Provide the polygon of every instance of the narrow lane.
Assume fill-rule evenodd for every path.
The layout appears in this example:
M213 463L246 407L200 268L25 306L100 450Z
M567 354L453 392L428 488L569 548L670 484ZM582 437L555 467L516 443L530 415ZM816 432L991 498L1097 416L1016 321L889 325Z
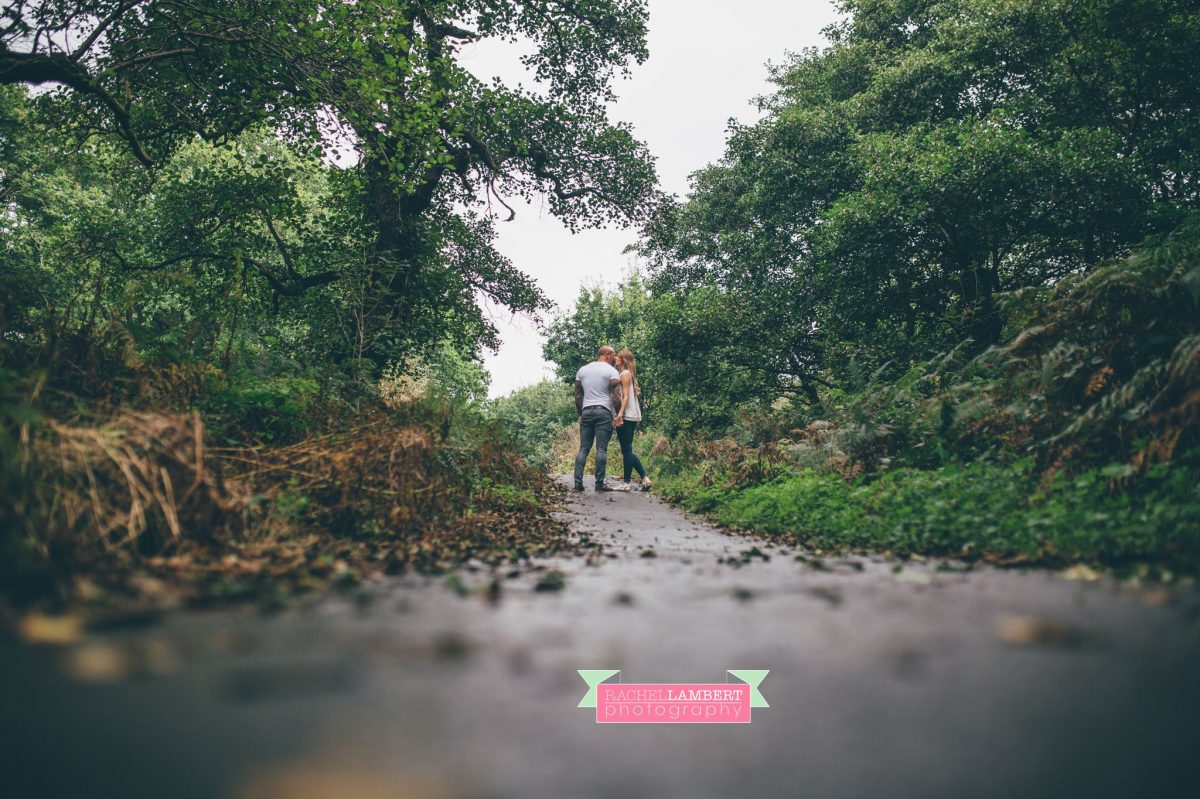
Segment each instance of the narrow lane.
M941 570L935 562L896 565L881 558L819 558L721 532L643 493L571 496L568 519L605 547L599 556L554 559L537 571L498 575L498 598L487 569L463 570L454 578L407 577L374 587L369 603L338 597L267 617L250 608L180 613L145 629L92 634L74 651L38 651L2 643L5 769L26 796L317 796L601 797L1190 796L1200 772L1193 756L1200 737L1200 631L1196 591L1071 581L1045 571ZM720 682L727 669L771 669L761 688L771 708L754 710L752 725L596 725L593 712L576 706L585 689L576 669L614 668L629 682ZM128 678L101 682L105 654Z

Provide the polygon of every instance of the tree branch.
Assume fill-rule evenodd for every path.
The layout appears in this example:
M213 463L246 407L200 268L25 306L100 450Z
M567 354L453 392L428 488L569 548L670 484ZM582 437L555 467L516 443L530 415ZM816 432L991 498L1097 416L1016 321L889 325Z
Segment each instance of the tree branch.
M153 159L146 152L133 129L129 113L125 106L105 89L82 67L63 54L47 55L32 53L13 52L0 44L0 84L21 83L36 85L53 82L62 84L82 93L94 96L109 110L136 158L145 166L150 167L154 165Z
M132 0L113 10L108 16L101 20L83 43L71 53L69 58L73 62L78 62L87 51L110 25L126 13L141 3L145 0Z
M197 53L197 48L193 47L188 47L146 54L132 58L111 66L105 67L104 72L118 72L132 66L142 63L147 63L166 58L174 57L180 55L188 55Z

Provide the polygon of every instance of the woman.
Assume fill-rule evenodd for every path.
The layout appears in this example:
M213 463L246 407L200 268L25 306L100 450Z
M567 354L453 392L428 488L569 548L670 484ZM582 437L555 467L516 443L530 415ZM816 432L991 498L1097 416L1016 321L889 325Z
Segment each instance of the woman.
M624 467L624 485L629 488L633 469L637 471L641 478L641 490L645 491L653 487L640 460L633 450L633 440L636 429L642 418L639 398L640 390L636 374L636 362L631 350L625 349L617 354L617 363L622 389L622 402L614 421L622 452Z

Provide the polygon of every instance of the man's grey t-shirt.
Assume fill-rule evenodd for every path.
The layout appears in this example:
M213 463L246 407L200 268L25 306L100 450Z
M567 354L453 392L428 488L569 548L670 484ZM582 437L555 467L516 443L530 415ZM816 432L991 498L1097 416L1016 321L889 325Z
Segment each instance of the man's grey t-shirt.
M612 411L610 392L611 379L619 378L619 374L615 368L606 362L597 360L589 363L580 368L575 378L583 387L583 408L591 406L602 406Z

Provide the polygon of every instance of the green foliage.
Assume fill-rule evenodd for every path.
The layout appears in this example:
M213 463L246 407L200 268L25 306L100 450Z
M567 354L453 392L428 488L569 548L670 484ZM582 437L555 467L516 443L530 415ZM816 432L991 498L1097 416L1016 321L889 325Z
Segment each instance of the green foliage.
M730 438L706 442L687 437L650 465L662 475L657 487L692 510L711 513L723 523L785 536L819 548L855 548L1049 563L1082 560L1112 564L1152 561L1190 570L1199 569L1200 492L1200 305L1191 287L1200 254L1200 221L1192 217L1168 235L1150 239L1127 257L1063 279L1051 290L1011 298L1014 319L1025 325L1002 343L974 356L967 342L936 357L916 362L901 374L855 361L842 366L842 384L822 391L819 420L811 409L790 401L731 410Z
M659 373L676 391L662 402L681 408L669 417L673 426L722 431L738 417L735 407L793 396L818 409L822 390L855 382L849 364L895 379L917 363L970 339L969 354L977 354L1005 337L1007 296L1036 292L1129 251L1148 234L1165 234L1200 205L1194 186L1200 129L1191 110L1200 97L1186 66L1200 56L1200 19L1195 8L1169 0L1090 2L958 0L850 0L845 18L826 31L830 46L801 52L773 70L776 92L762 100L762 121L732 128L723 159L697 172L686 201L666 205L646 227L642 244L658 315L650 335Z
M304 363L306 368L369 383L389 363L436 351L444 340L469 360L498 343L496 329L478 307L481 296L517 312L538 314L549 307L538 286L492 247L495 200L547 197L552 212L573 228L643 219L655 197L653 162L626 126L610 124L604 110L612 77L646 56L644 3L634 0L541 6L486 0L441 4L376 0L340 5L223 0L184 7L154 0L135 5L85 0L17 5L7 13L0 37L0 195L3 199L4 323L42 361L58 353L52 343L71 336L85 340L115 319L136 343L136 357L160 367L183 360L214 363L227 373L245 367L259 349ZM463 42L517 36L532 45L525 60L542 81L539 93L482 81L455 57ZM359 151L358 162L335 167L337 151ZM25 86L46 84L53 89L27 97ZM58 52L62 41L78 48L68 56Z
M313 380L301 377L276 377L261 381L250 378L215 395L210 401L213 408L217 409L224 424L251 437L269 443L280 443L295 440L317 421L311 416L318 397L319 385Z
M693 474L669 476L658 481L657 490L681 500L688 510L711 513L722 524L784 536L792 542L826 550L883 550L902 555L919 554L1055 564L1080 560L1113 565L1149 560L1191 570L1200 566L1200 485L1194 480L1197 452L1175 466L1162 466L1140 483L1136 492L1113 488L1123 469L1094 469L1041 486L1028 460L1006 465L981 463L928 470L907 468L893 471L874 481L846 481L838 475L805 470L739 489L717 483L702 485Z
M558 381L542 381L491 401L486 412L515 443L519 454L537 468L546 469L556 465L552 448L564 430L576 424L577 414L571 388Z
M481 408L486 399L491 376L475 358L466 356L447 342L442 342L427 361L436 391L441 397L453 404L476 408Z

